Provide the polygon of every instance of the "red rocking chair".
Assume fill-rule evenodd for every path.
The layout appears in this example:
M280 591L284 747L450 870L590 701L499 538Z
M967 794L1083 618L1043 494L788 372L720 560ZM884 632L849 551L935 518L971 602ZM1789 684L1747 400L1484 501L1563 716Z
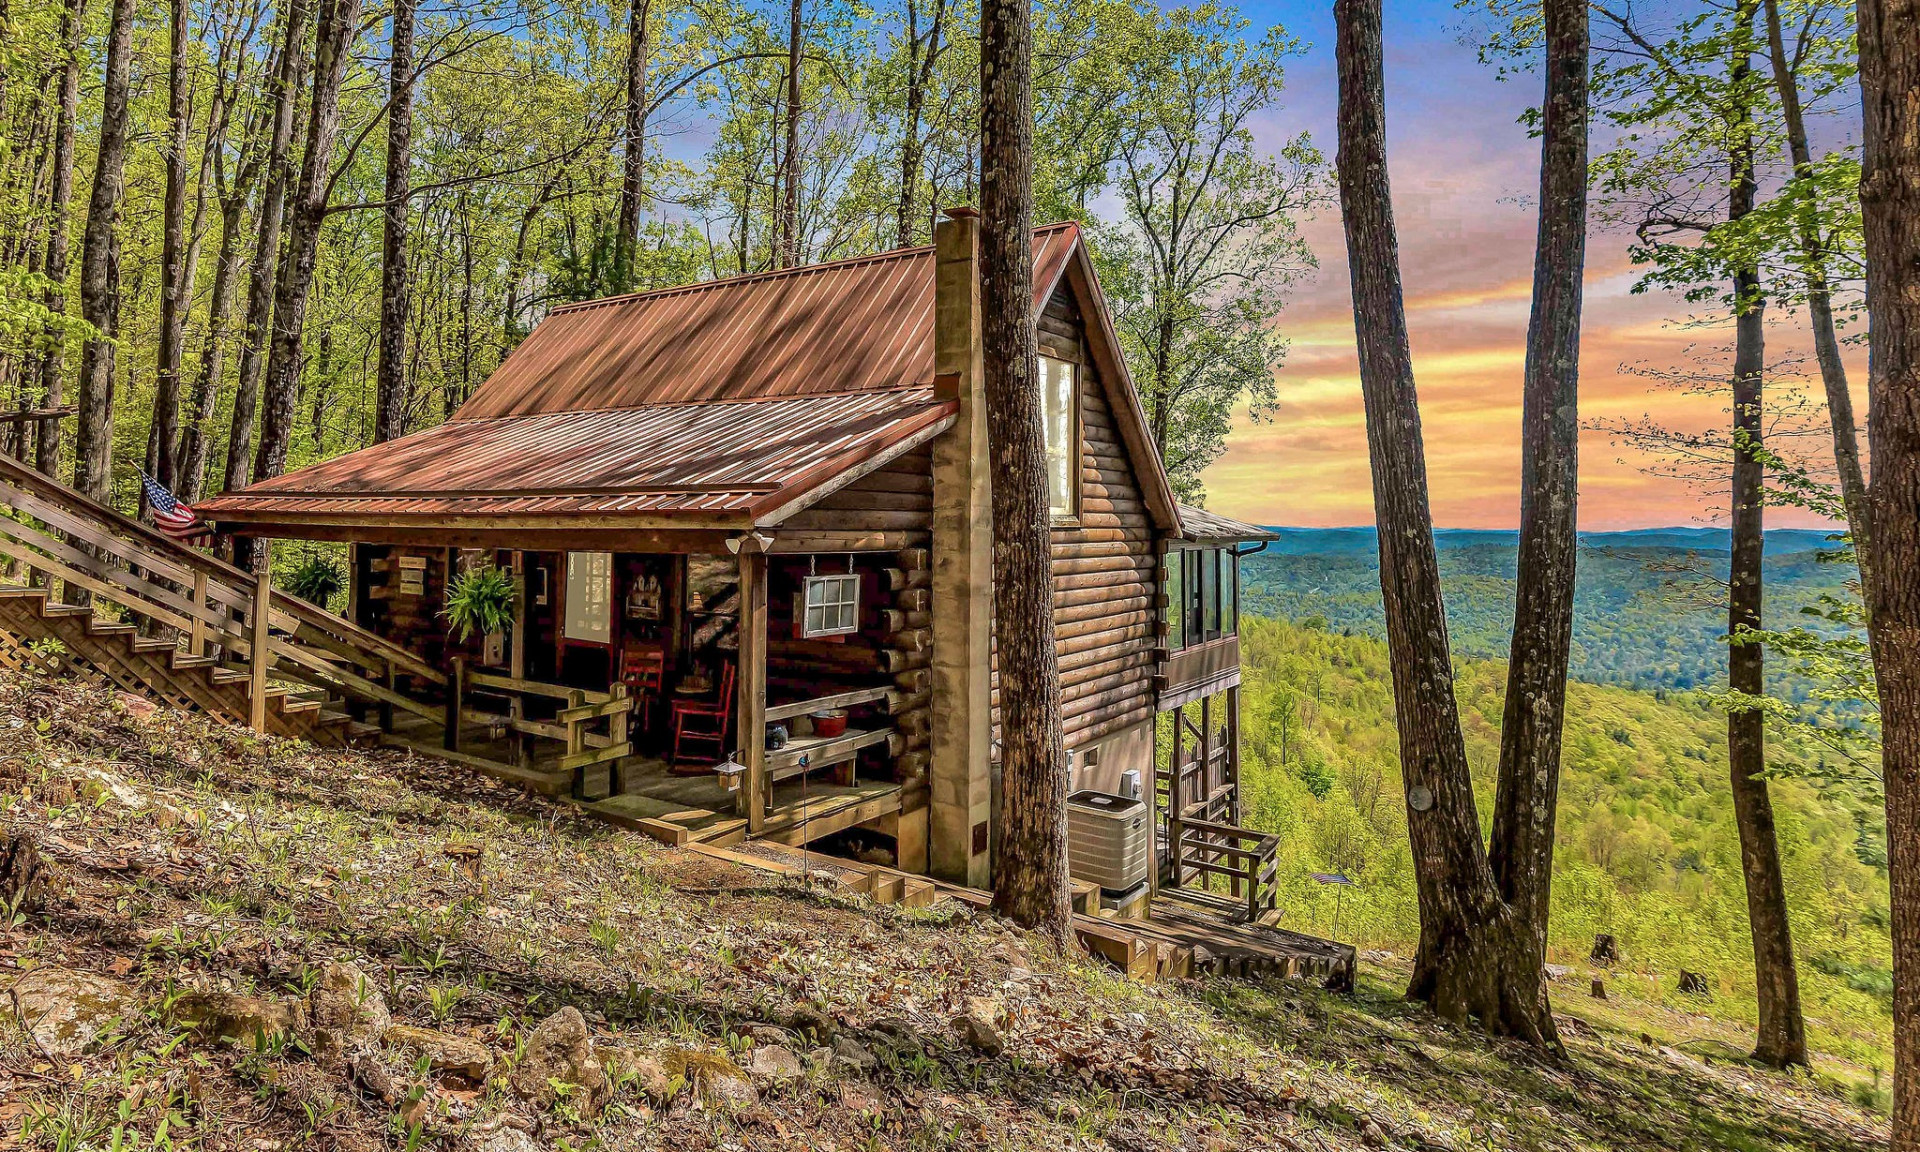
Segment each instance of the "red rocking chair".
M682 744L711 744L714 750L712 759L718 762L724 755L733 717L736 667L728 663L723 668L719 691L713 700L675 700L670 711L673 734L672 763L677 764L682 760Z
M623 656L622 681L626 683L634 700L633 707L639 718L642 732L649 731L653 711L664 690L665 650L656 644L625 649Z

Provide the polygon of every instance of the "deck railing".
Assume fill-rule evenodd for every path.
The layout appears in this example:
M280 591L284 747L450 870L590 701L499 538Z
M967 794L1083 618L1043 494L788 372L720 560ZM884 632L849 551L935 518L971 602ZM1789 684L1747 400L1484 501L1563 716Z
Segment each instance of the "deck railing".
M610 765L631 754L630 725L633 703L625 684L616 683L605 693L470 669L462 656L451 661L444 707L444 746L447 751L462 752L462 727L477 725L521 738L554 740L564 746L557 767L573 774L575 795L597 790L586 787L587 772L602 764ZM507 713L496 713L467 706L473 691L515 697L516 705ZM534 720L525 715L524 696L555 700L559 706L551 720ZM525 742L520 742L516 758L531 763L532 755ZM605 731L594 730L604 720Z
M1277 854L1280 840L1277 835L1211 821L1189 818L1178 821L1178 840L1172 864L1174 886L1185 885L1191 877L1201 878L1204 891L1207 877L1225 877L1230 896L1243 902L1248 922L1256 921L1277 907Z
M305 600L271 589L266 572L256 575L177 542L0 453L0 505L16 515L0 517L0 554L27 567L41 583L57 578L159 628L176 630L188 656L203 656L215 649L228 661L244 664L250 673L251 723L264 731L268 676L307 684L379 709L388 727L395 707L437 720L438 712L401 691L402 683L443 685L445 676L412 653Z

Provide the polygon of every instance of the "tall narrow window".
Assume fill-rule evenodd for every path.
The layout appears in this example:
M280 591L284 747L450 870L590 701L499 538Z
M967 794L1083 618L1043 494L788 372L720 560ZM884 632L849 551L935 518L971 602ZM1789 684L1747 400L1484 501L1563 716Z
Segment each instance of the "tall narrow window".
M1166 592L1168 605L1167 616L1169 629L1168 646L1171 651L1178 651L1185 647L1186 640L1183 565L1185 552L1181 551L1171 551L1165 556L1165 567L1167 582Z
M1238 556L1236 548L1230 547L1220 551L1223 606L1223 622L1224 632L1229 635L1237 634L1240 589Z
M1038 359L1049 494L1049 513L1054 518L1073 516L1077 511L1075 499L1079 454L1075 428L1075 400L1076 366L1070 362L1042 355Z
M1220 574L1218 560L1219 553L1217 549L1201 550L1204 585L1203 597L1205 618L1203 626L1207 640L1216 639L1221 633L1221 621Z

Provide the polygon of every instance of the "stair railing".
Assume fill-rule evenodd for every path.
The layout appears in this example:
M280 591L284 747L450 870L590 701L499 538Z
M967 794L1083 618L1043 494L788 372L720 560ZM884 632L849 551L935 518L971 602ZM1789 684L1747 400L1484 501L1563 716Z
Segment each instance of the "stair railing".
M108 601L137 616L179 631L189 656L203 656L212 644L246 664L249 671L253 727L264 730L267 674L339 693L348 699L378 708L387 728L395 708L438 722L441 710L408 696L403 687L446 684L445 676L412 652L298 597L271 589L264 571L258 576L184 545L0 453L0 506L39 523L0 515L0 554Z

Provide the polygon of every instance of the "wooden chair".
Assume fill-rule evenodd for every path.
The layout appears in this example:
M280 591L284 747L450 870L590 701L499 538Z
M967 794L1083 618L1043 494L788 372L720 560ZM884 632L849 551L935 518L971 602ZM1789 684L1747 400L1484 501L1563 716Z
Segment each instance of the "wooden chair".
M649 731L651 716L664 691L664 674L666 655L663 647L651 645L626 649L623 653L621 679L627 686L634 699L634 710L638 714L642 731Z
M682 760L682 743L713 744L715 761L724 756L733 717L736 669L731 663L724 666L718 693L713 700L675 700L672 705L671 718L673 734L672 762L676 764Z

